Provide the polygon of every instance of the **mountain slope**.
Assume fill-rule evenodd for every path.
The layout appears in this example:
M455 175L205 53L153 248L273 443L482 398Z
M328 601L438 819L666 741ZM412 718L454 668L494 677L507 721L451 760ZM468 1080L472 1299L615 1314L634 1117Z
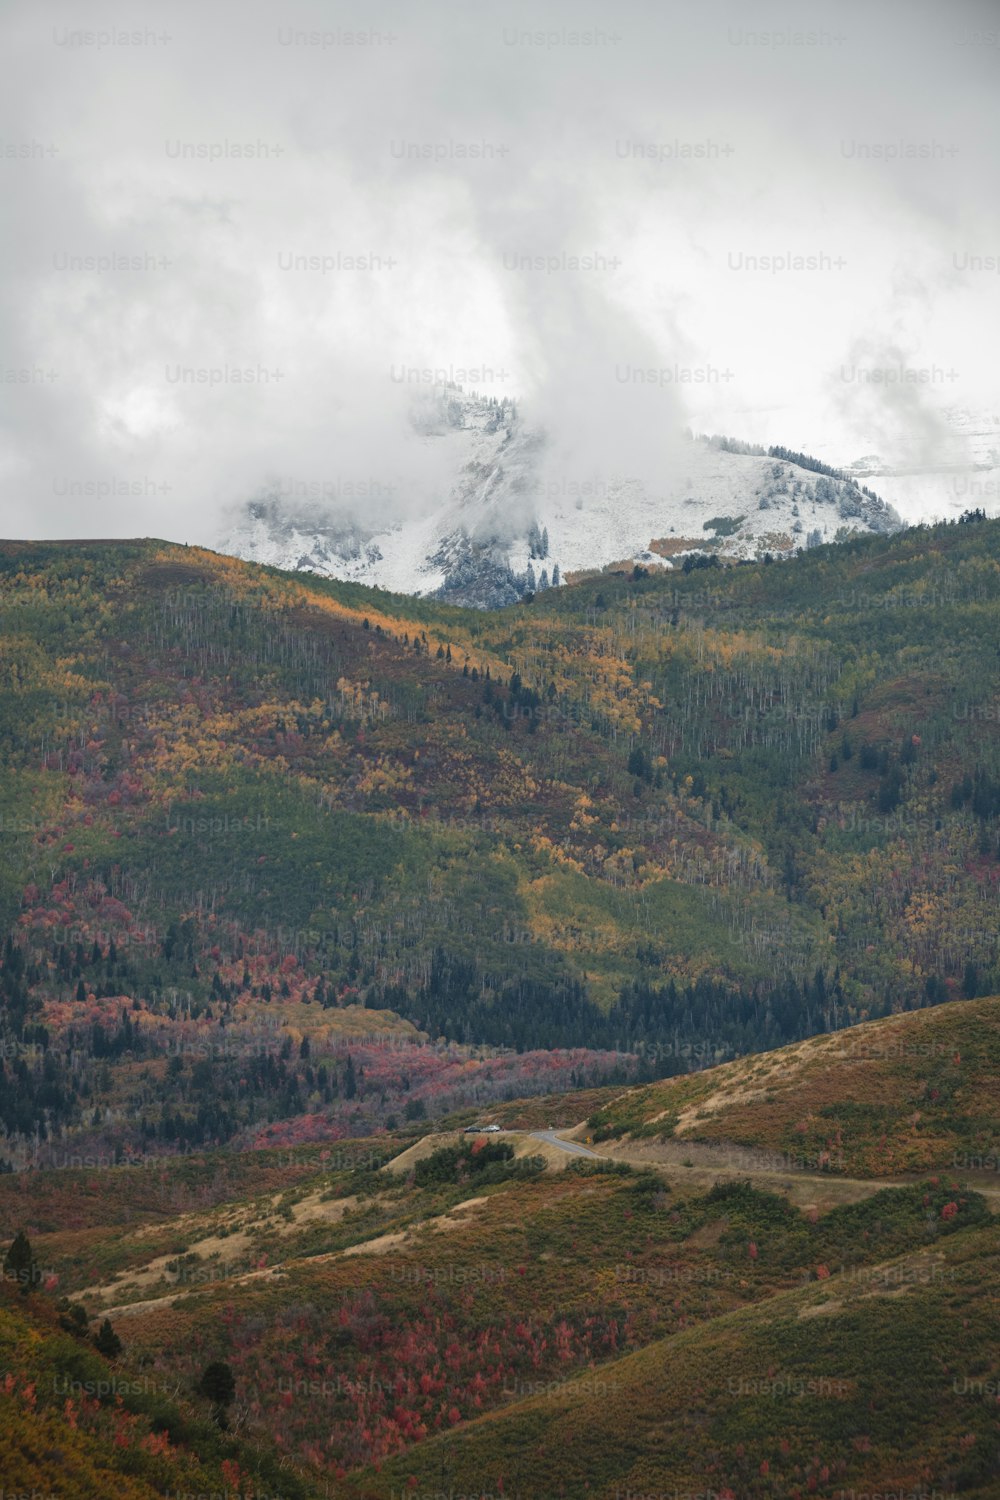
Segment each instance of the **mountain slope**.
M999 981L994 912L1000 863L1000 745L996 739L997 659L982 647L998 633L998 524L978 521L813 549L783 565L749 564L638 578L603 577L502 612L467 611L154 543L0 548L0 803L5 855L0 874L4 1158L18 1166L59 1157L160 1154L230 1141L276 1144L349 1135L520 1095L678 1073L894 1011L994 991Z

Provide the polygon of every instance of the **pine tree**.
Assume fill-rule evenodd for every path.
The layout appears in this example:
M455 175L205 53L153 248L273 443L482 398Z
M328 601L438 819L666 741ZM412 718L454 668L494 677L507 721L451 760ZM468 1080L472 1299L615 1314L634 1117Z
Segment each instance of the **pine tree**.
M26 1295L37 1278L37 1267L30 1243L23 1230L19 1230L7 1252L4 1261L4 1276L6 1280L17 1282L22 1295Z
M59 1322L64 1331L69 1332L79 1338L86 1338L88 1331L88 1318L85 1308L79 1303L65 1305L65 1310L61 1313Z
M105 1318L95 1339L95 1346L100 1353L111 1359L117 1358L122 1352L122 1345L121 1341L115 1332L109 1319Z
M213 1418L218 1426L224 1430L228 1425L226 1414L226 1407L231 1404L235 1396L235 1380L230 1366L222 1361L211 1361L204 1371L197 1386L198 1393L210 1401L213 1407Z

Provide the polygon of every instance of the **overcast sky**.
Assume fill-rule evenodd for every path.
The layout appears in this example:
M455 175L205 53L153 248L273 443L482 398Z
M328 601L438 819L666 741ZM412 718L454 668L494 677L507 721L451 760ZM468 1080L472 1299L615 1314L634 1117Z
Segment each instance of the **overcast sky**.
M2 7L4 232L1 303L0 534L7 536L153 535L212 543L224 508L253 494L269 474L352 484L400 478L402 429L418 369L441 369L544 420L567 467L650 474L669 462L671 434L679 425L805 448L845 461L870 452L932 465L946 449L945 408L1000 412L1000 195L997 191L1000 13L993 2L730 5L716 0L629 0L611 5L422 3L360 5L168 0L130 4L6 2ZM107 495L113 484L138 486L139 494Z

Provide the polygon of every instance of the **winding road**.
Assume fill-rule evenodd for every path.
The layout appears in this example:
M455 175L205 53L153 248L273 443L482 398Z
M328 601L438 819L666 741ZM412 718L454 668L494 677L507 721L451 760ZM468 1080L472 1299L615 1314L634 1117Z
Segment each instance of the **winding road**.
M609 1159L578 1143L562 1139L554 1130L547 1131L536 1131L530 1132L532 1138L544 1141L570 1154L604 1160Z

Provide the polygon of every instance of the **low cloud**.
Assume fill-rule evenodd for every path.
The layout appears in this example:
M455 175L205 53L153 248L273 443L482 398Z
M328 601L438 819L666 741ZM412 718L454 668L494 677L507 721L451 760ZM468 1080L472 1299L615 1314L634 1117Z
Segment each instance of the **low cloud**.
M968 0L949 8L893 3L873 15L830 4L772 5L752 16L729 0L699 7L600 6L571 24L553 3L475 14L452 0L345 11L302 0L288 13L259 0L201 8L186 0L154 13L96 0L84 15L62 0L44 11L12 10L3 23L12 81L2 106L4 192L13 221L0 296L4 408L0 423L0 533L17 536L153 534L212 543L234 509L279 481L374 487L364 518L384 520L438 503L451 481L434 440L410 442L409 408L435 369L498 399L516 398L532 424L547 431L542 482L635 476L655 492L671 479L677 431L685 425L853 455L882 448L934 461L944 441L944 406L1000 406L983 332L1000 310L1000 277L975 268L1000 251L1000 210L988 193L997 105L992 10ZM912 364L957 369L951 386L839 389L830 372L853 359L889 361L899 349ZM790 254L819 257L818 269L746 269Z

